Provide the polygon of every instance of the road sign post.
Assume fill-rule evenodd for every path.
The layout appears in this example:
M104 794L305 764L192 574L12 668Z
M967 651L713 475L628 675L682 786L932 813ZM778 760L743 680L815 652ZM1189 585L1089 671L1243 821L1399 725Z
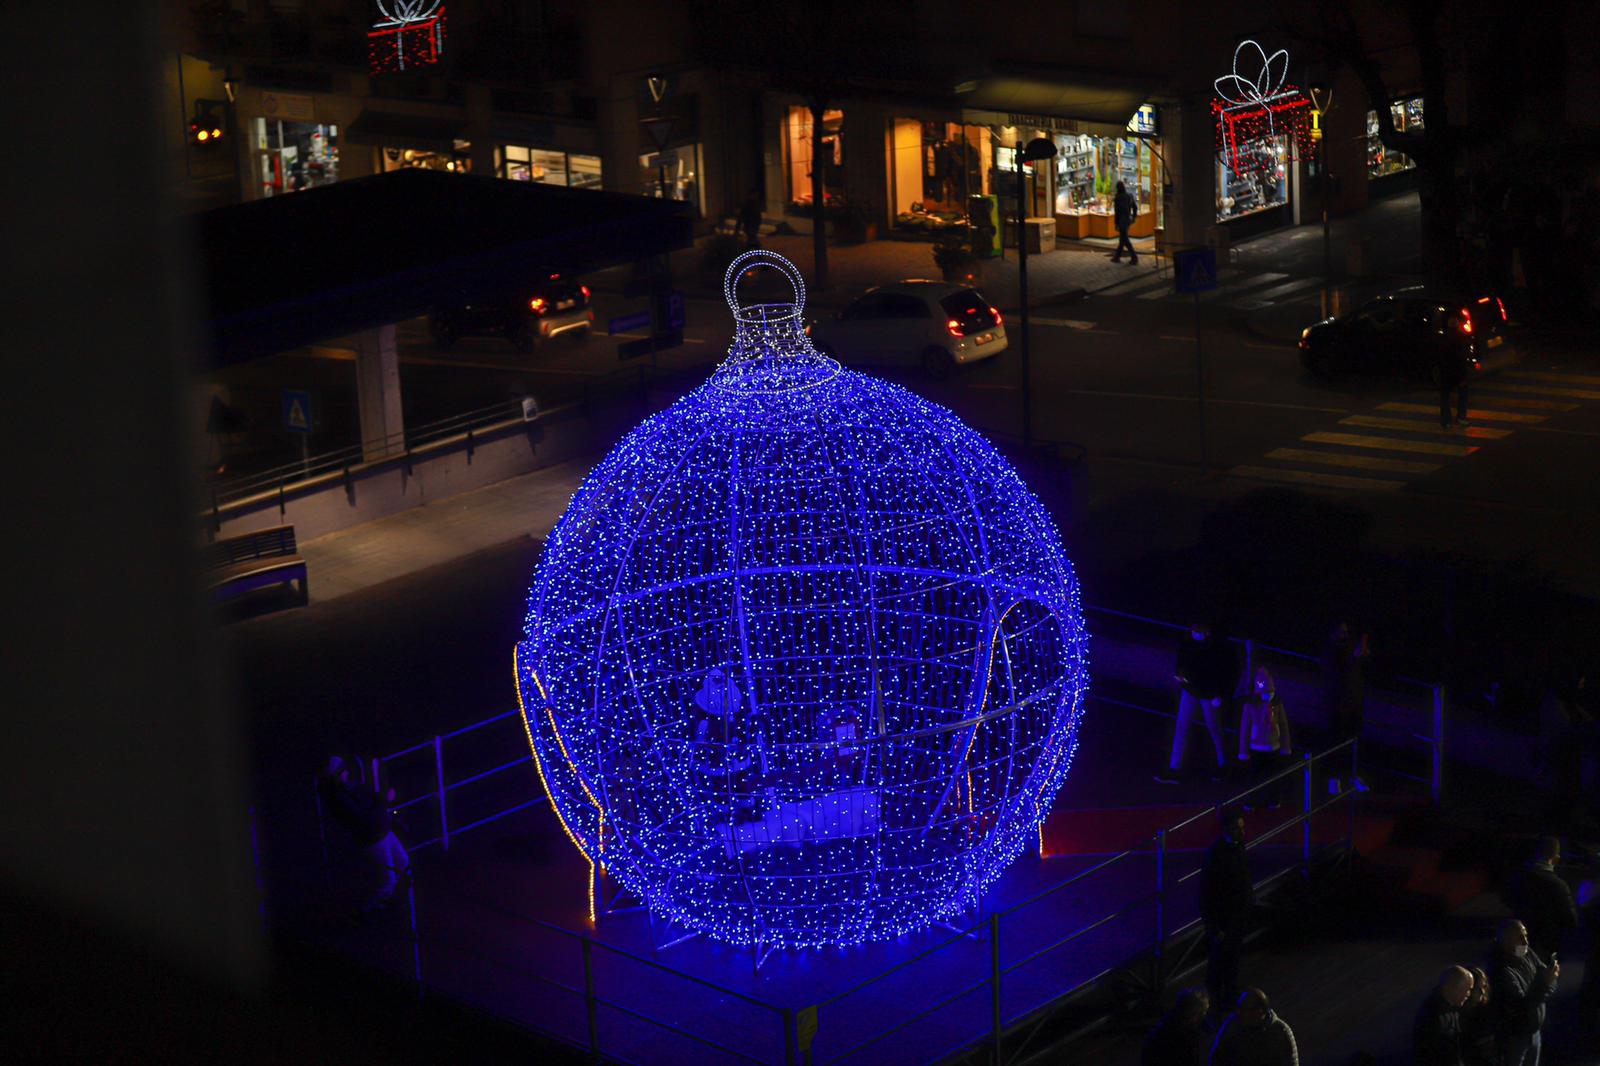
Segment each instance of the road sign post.
M1198 247L1175 252L1173 265L1176 292L1193 294L1195 314L1195 341L1200 464L1204 470L1209 467L1208 461L1205 410L1205 387L1203 353L1201 334L1200 293L1217 289L1217 271L1215 249L1211 247Z
M313 428L312 408L310 392L306 390L282 389L281 396L282 422L286 430L297 435L300 443L303 474L309 476L309 436Z

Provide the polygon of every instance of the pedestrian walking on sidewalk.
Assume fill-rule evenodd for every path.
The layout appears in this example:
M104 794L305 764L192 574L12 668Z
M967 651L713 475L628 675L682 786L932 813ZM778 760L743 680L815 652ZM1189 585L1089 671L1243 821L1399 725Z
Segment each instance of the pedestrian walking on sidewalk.
M1513 912L1520 916L1526 925L1530 947L1539 957L1548 959L1556 953L1568 931L1577 928L1579 915L1572 890L1557 869L1561 860L1560 840L1552 835L1540 838L1533 860L1524 867L1512 885L1507 902Z
M1496 1004L1497 1034L1502 1066L1539 1066L1542 1041L1541 1034L1546 1016L1546 1005L1555 993L1560 971L1559 961L1552 959L1547 963L1530 949L1526 928L1520 920L1512 918L1502 923L1491 969L1493 976L1493 998Z
M1208 1066L1299 1066L1298 1049L1291 1027L1271 1009L1266 993L1251 987L1239 995L1236 1008L1218 1032L1211 1050Z
M1269 777L1285 768L1292 758L1292 746L1289 722L1281 696L1277 693L1272 676L1264 665L1256 669L1253 692L1241 705L1239 732L1238 759L1253 779ZM1283 785L1281 781L1260 790L1254 804L1273 808L1279 805Z
M1334 626L1324 653L1325 706L1329 714L1336 741L1359 739L1364 717L1365 668L1371 653L1368 634L1354 635L1348 622L1340 621ZM1328 789L1336 794L1339 790L1340 778L1331 776ZM1351 786L1363 791L1364 786L1358 777Z
M1209 623L1195 622L1177 649L1174 677L1180 688L1179 710L1167 769L1154 775L1156 781L1166 784L1180 784L1184 770L1189 737L1197 717L1202 717L1212 743L1214 759L1213 780L1219 780L1228 766L1223 739L1222 715L1226 700L1233 695L1238 679L1238 661L1231 644L1224 638L1213 635Z
M1443 973L1433 991L1420 1009L1413 1028L1413 1066L1466 1066L1462 1027L1462 1010L1473 993L1474 979L1472 971L1460 966L1452 966Z
M1442 428L1450 428L1454 425L1467 426L1468 392L1467 381L1470 371L1470 356L1455 345L1445 345L1434 368L1440 395L1440 418Z
M1123 249L1127 249L1132 264L1136 264L1138 258L1130 238L1130 231L1137 214L1137 200L1127 190L1124 182L1120 181L1116 185L1116 191L1113 204L1114 212L1114 223L1119 235L1118 243L1112 261L1116 262L1120 261Z
M1250 874L1245 844L1244 813L1236 807L1227 807L1218 812L1221 835L1209 848L1202 865L1199 894L1207 946L1206 986L1212 1002L1219 1009L1233 1002L1238 991L1239 956L1254 908L1253 882Z
M384 799L365 784L351 782L349 770L340 756L331 756L324 767L318 785L318 793L323 812L349 834L352 844L361 850L370 867L372 885L363 902L362 911L370 911L390 903L395 893L399 878L409 873L410 864L409 855L393 830L389 806L394 797L392 789Z
M1141 1054L1140 1066L1203 1066L1207 1044L1204 1023L1210 1007L1205 991L1198 988L1189 988L1180 992L1174 1004L1146 1035Z

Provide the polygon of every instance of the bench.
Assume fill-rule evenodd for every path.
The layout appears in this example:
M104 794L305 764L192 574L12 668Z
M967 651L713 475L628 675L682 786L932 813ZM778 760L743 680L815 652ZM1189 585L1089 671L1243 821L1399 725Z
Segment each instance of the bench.
M205 547L208 572L208 584L214 600L221 601L267 586L297 584L300 604L309 603L306 561L298 554L293 525L283 525L218 539Z

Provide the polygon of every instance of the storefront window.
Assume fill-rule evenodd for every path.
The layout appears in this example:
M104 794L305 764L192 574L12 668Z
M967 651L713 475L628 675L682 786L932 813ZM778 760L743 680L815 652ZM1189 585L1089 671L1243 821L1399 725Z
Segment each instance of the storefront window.
M1403 153L1389 151L1382 142L1379 133L1378 117L1376 111L1368 111L1366 121L1368 148L1368 172L1371 179L1414 168L1414 162ZM1421 131L1424 127L1422 98L1417 97L1391 103L1391 113L1396 130L1403 132Z
M701 145L696 144L679 146L657 154L642 155L638 157L641 170L641 183L645 195L688 202L694 206L697 212L703 213L702 192L699 181Z
M260 192L263 198L338 181L338 131L336 126L311 123L289 122L256 118L252 124Z
M993 154L987 127L899 118L893 120L891 150L895 224L899 230L934 233L965 223L967 197L988 192L983 179L991 166Z
M1217 167L1217 219L1221 221L1278 207L1288 202L1287 168L1289 159L1288 138L1276 135L1238 146L1233 166L1218 162Z
M809 108L794 105L789 111L785 124L785 141L789 202L793 209L809 209L813 201L812 172L812 114ZM843 203L843 110L823 111L822 170L825 200L827 204Z
M403 169L409 167L438 170L459 173L466 173L471 171L470 142L458 139L453 142L453 150L447 153L406 148L385 147L382 151L383 160L382 169L386 172Z
M507 145L500 148L498 164L500 177L509 179L577 187L600 186L600 159L596 156L580 155L554 150Z

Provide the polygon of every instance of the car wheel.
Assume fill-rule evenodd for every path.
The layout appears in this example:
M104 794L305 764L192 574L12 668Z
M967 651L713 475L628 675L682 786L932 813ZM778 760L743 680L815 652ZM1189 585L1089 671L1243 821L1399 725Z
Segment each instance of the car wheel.
M955 369L956 365L954 358L948 350L937 346L929 346L924 352L922 358L922 368L927 377L936 380L942 380L951 376Z
M453 345L459 338L462 332L460 322L453 315L436 313L430 316L429 325L430 334L435 344L441 348L447 348Z

